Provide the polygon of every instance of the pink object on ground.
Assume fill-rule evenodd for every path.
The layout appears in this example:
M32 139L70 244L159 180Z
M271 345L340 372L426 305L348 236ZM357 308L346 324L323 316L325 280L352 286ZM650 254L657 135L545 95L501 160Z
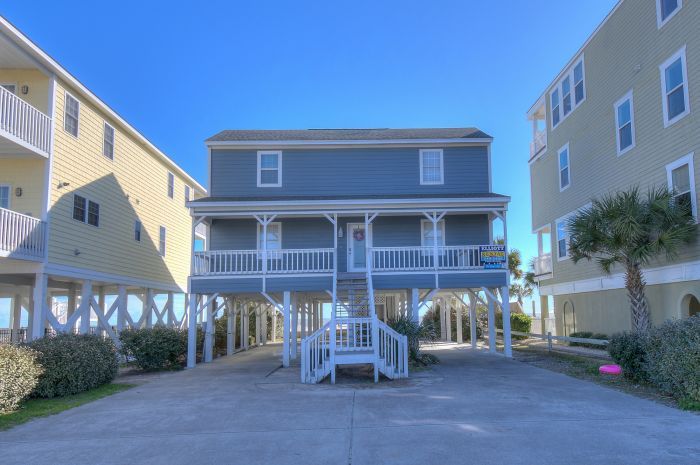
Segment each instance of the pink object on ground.
M602 374L616 375L620 375L622 372L622 370L620 366L615 364L610 364L608 365L603 365L599 367L599 372Z

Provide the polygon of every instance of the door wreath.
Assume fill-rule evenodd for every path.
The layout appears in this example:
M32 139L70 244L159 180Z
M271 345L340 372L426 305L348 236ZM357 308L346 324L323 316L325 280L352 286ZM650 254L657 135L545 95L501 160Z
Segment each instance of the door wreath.
M353 237L356 241L360 242L364 240L365 238L365 233L363 229L355 229L353 232Z

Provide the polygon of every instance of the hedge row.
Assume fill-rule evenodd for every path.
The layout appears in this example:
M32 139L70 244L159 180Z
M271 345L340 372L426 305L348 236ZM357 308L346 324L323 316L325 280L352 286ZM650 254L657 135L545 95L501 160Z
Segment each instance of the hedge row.
M150 371L165 369L178 369L183 366L187 348L187 332L179 329L157 326L152 328L136 329L128 329L120 332L121 352L129 360L134 362L136 366L143 370Z
M611 356L623 369L626 377L639 382L649 382L664 392L683 401L700 402L700 316L695 316L687 319L671 321L652 329L647 333L639 333L627 332L614 335L610 340L608 350Z

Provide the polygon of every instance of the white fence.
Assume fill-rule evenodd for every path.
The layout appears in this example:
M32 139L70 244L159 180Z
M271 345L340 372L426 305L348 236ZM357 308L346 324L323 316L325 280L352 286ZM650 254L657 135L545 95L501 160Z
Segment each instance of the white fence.
M408 377L408 349L407 336L397 332L383 322L378 321L378 329L379 345L378 349L379 357L379 369L388 377L392 379Z
M372 271L426 271L435 269L435 247L425 246L427 247L371 247ZM468 270L481 268L479 249L479 245L470 245L468 246L439 246L437 252L437 268L443 270Z
M264 250L219 250L199 252L194 253L194 275L199 276L238 274L258 275L263 274L321 273L332 273L334 261L333 256L334 250L330 248L323 249L287 249L262 251Z
M3 256L16 256L19 258L27 257L36 258L43 258L45 255L45 241L46 227L44 222L36 218L6 209L0 207L0 250Z
M49 153L51 134L51 118L32 106L0 85L0 130L4 131L14 137L36 148L45 155Z
M368 351L373 349L372 340L372 317L359 318L343 317L341 318L336 318L336 347L337 351Z
M534 138L530 145L530 152L531 158L538 154L542 150L547 147L547 135L546 130L541 130L543 131L538 131L534 134Z
M317 383L331 372L331 362L330 351L331 347L330 342L331 331L329 322L306 338L301 341L301 379L302 383Z

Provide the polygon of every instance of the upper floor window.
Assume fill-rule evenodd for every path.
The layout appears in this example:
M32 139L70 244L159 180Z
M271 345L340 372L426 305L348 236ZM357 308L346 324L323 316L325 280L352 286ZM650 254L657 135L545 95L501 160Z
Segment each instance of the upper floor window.
M570 169L569 148L569 144L567 144L558 151L559 166L559 179L560 191L562 191L569 187L570 183Z
M420 184L424 185L439 184L443 184L444 175L443 158L443 149L422 149L419 151L420 159Z
M10 201L10 186L8 185L0 185L0 208L9 209Z
M666 166L668 186L673 191L676 202L685 204L690 206L693 216L697 218L697 201L694 178L694 164L693 162L694 154L692 153L673 162Z
M79 101L66 91L65 96L64 127L65 131L76 137L78 136L79 120L80 105Z
M690 110L689 103L685 46L660 66L662 90L664 123L666 128L688 114Z
M189 202L191 200L190 197L190 187L186 185L184 187L184 197L185 203Z
M679 11L682 6L682 0L656 0L657 14L657 25L659 29L668 21Z
M73 215L73 219L97 227L99 226L99 204L95 202L87 200L85 197L75 194L74 196Z
M138 220L136 220L134 224L134 240L139 242L141 241L142 223Z
M569 258L569 253L568 249L569 243L568 226L567 224L568 220L568 216L556 221L557 254L558 260L563 260Z
M282 151L258 151L257 156L257 187L281 187L282 183Z
M114 147L115 131L113 127L106 122L104 123L103 142L103 155L112 160L113 160L114 156Z
M425 219L427 220L421 220L421 247L434 247L435 230L432 221ZM437 246L445 246L445 223L443 219L437 222Z
M169 172L168 173L168 188L167 186L168 192L168 197L173 198L174 198L174 177L173 173Z
M552 90L550 94L550 100L552 116L551 119L552 129L554 128L579 106L585 99L585 89L584 66L583 58L580 58L574 65L565 72L561 79Z
M272 222L267 225L267 250L280 250L282 245L282 226L280 222ZM257 236L258 250L262 250L265 249L263 229L262 225L258 223Z
M164 226L160 226L159 231L159 252L161 256L165 256L166 254L166 229Z
M617 131L617 154L621 155L634 147L635 143L634 117L633 100L632 91L631 91L615 103L616 133Z

